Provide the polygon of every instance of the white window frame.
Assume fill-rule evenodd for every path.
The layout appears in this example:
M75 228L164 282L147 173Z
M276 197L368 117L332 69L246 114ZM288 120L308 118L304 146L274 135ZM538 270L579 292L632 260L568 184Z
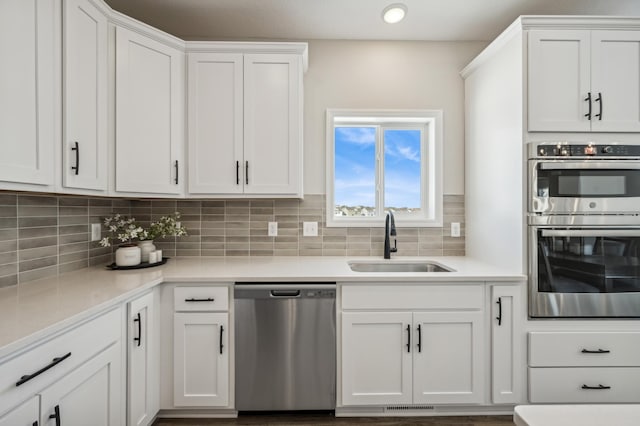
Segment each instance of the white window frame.
M395 220L397 227L442 227L443 193L443 110L388 110L366 109L327 109L326 114L326 227L384 227L384 187L382 189L384 168L384 156L381 138L383 130L396 128L403 129L421 128L422 132L421 148L421 190L422 210L425 215L408 217L396 215ZM335 126L345 126L378 127L376 146L376 215L372 217L334 217L335 195L334 190L335 174Z

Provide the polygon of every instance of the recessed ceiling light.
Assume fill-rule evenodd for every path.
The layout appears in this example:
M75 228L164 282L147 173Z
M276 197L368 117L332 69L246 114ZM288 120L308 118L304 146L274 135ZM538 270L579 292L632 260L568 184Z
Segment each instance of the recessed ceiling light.
M382 16L384 21L391 24L400 22L405 16L407 11L407 7L403 4L393 4L386 7L383 11Z

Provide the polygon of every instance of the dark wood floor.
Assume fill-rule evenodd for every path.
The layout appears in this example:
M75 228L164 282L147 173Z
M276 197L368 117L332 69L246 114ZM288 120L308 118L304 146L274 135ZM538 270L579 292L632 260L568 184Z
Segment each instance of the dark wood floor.
M415 425L436 426L513 426L512 416L460 416L452 417L448 416L418 417L369 417L349 418L341 417L337 418L332 415L324 414L280 414L248 415L242 414L236 419L157 419L153 426L208 426L213 425L220 426L243 425L290 425L294 426L317 425L326 425L337 426L357 424L365 425L392 426L411 426Z

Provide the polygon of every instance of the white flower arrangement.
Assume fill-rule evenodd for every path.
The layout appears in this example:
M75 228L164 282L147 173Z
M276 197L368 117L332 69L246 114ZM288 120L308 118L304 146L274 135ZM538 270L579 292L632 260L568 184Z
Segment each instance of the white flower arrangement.
M144 230L144 235L138 238L142 240L153 240L159 238L164 238L168 236L182 236L187 235L186 228L177 220L181 217L179 212L175 212L173 216L162 216L157 222L152 222L148 230Z
M101 239L99 244L104 247L110 247L116 240L122 244L131 244L133 240L140 238L145 232L141 226L137 224L135 218L130 218L116 213L114 216L105 218L103 224L109 231L110 235Z
M101 239L99 244L104 247L109 247L116 241L123 245L132 244L133 240L152 240L169 236L180 236L187 235L186 228L178 221L181 213L177 212L172 216L163 216L157 221L151 223L149 228L145 229L137 223L135 218L125 216L118 214L104 219L103 224L111 234Z

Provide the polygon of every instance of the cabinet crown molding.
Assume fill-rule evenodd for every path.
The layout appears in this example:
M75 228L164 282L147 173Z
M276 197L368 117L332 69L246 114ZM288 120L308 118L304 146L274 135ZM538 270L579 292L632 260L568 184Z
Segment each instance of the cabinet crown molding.
M640 17L612 16L551 15L524 15L519 17L512 23L499 35L477 56L460 73L463 78L466 78L503 47L526 30L546 29L573 30L640 30Z
M308 43L304 42L223 42L201 41L189 41L185 43L187 53L196 52L219 53L237 53L270 54L295 54L302 55L303 63L303 71L306 72L308 68Z

